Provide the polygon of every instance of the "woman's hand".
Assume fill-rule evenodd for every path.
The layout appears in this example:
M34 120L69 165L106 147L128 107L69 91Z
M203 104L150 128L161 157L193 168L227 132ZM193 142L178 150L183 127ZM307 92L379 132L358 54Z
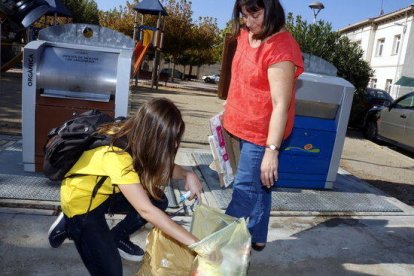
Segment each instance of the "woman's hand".
M268 188L271 188L274 184L275 182L278 178L278 151L266 150L261 164L261 178L262 184Z

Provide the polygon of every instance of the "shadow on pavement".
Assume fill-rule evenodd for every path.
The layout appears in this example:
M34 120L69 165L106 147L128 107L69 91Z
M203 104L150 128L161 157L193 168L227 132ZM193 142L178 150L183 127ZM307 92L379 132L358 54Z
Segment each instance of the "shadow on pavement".
M390 275L389 273L397 275L410 275L414 259L414 244L410 238L414 235L414 229L410 227L393 227L387 219L367 219L331 218L319 224L292 235L287 235L269 243L263 252L252 252L251 264L248 275L357 275ZM284 220L280 223L273 223L271 228L285 228L288 223ZM275 253L269 255L269 251Z
M363 179L363 181L367 182L371 185L381 190L387 194L399 200L408 205L413 206L414 206L414 186L409 184L401 183L397 183L379 180Z

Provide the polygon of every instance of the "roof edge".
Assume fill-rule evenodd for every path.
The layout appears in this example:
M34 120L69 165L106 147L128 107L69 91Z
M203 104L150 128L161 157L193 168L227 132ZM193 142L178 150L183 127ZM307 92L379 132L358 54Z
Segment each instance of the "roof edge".
M414 5L409 5L408 7L397 10L386 14L371 18L366 19L339 29L338 32L341 33L347 33L365 26L374 25L378 25L383 22L392 18L405 16L407 13L414 14Z

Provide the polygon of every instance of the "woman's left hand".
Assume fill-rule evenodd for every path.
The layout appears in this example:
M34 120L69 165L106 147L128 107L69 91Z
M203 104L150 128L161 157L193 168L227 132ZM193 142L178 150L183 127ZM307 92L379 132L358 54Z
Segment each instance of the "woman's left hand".
M268 188L270 188L274 185L278 178L278 153L277 151L265 150L265 152L261 165L261 176L260 174L262 184Z

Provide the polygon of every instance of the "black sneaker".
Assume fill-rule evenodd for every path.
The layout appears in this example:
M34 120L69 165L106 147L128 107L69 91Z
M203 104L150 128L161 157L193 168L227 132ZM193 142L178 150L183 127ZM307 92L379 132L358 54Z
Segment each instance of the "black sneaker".
M51 226L48 232L48 237L50 246L54 248L57 248L62 245L62 244L67 237L68 237L67 232L65 226L65 221L63 212L61 212L57 219L54 222Z
M128 239L117 240L117 246L121 257L127 260L137 262L141 261L143 258L144 252L139 246L134 244Z

